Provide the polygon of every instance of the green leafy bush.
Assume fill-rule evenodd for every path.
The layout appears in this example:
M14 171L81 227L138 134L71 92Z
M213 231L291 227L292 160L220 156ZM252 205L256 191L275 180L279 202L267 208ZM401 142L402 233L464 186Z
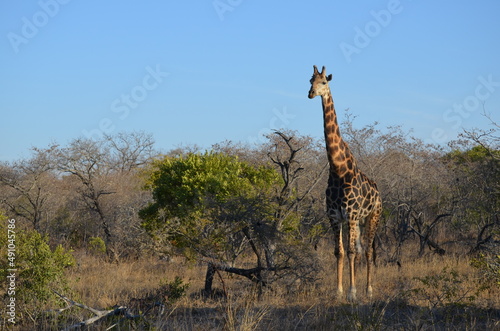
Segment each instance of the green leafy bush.
M183 254L188 257L194 257L198 254L211 257L221 256L230 250L230 246L235 238L242 229L249 226L252 217L259 214L271 214L269 192L280 179L276 171L268 167L255 167L230 156L215 153L193 154L176 158L169 157L155 162L145 187L152 191L153 201L138 213L143 220L142 226L153 235L163 230L162 236L173 246L183 250Z
M64 292L68 292L66 276L63 270L75 264L75 260L71 252L58 245L55 249L51 249L48 243L48 237L42 235L38 232L34 230L20 230L15 227L15 252L14 259L9 259L6 253L7 241L7 221L4 216L0 221L1 225L0 245L2 252L0 259L0 276L3 282L9 273L15 274L15 293L10 294L16 301L22 310L32 312L37 309L43 304L47 304L50 300L55 298L54 294L51 290L56 290ZM8 269L15 270L9 272Z

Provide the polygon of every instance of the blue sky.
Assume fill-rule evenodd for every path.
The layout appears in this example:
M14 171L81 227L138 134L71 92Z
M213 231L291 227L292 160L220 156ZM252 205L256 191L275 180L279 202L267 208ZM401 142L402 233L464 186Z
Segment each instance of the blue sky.
M96 137L103 132L111 134L123 131L143 131L153 134L158 148L165 151L180 145L197 144L205 148L224 140L259 142L261 134L276 128L285 128L316 137L322 137L322 118L320 100L306 98L313 65L324 66L334 76L330 86L341 121L346 107L356 116L358 127L378 120L382 126L399 125L425 141L444 143L456 137L462 128L488 128L488 121L481 116L483 107L498 120L500 104L500 2L495 0L483 1L431 1L402 0L355 2L323 0L303 1L222 0L176 1L151 1L41 0L37 1L3 1L0 5L0 109L1 113L0 161L11 161L29 155L30 146L43 147L54 141L64 145L74 138L83 136Z

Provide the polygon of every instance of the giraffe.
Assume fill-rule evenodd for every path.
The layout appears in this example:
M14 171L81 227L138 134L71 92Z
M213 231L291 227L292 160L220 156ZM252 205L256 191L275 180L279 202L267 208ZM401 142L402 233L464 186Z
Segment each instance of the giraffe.
M328 161L330 166L328 184L326 191L326 209L334 234L334 252L337 259L337 294L339 298L343 295L343 285L342 280L344 260L344 251L342 235L342 228L347 222L348 230L348 239L347 254L349 265L350 286L347 298L351 302L356 301L356 281L355 262L359 259L362 249L361 245L360 222L365 219L365 253L367 264L367 282L366 289L368 297L372 297L372 287L371 262L373 254L373 241L382 210L382 203L376 184L360 171L347 143L341 137L333 101L328 83L332 78L331 74L327 76L324 65L320 73L315 65L314 72L310 81L311 85L308 96L310 99L321 95L324 120L324 131Z

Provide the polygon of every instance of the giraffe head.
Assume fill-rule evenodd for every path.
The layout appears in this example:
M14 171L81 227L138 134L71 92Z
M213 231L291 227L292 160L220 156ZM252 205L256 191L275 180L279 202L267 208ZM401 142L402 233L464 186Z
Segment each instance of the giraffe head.
M325 66L322 67L321 74L314 64L314 72L312 77L310 81L311 85L308 96L311 99L318 95L325 95L329 93L328 83L332 78L331 74L327 76L326 73Z

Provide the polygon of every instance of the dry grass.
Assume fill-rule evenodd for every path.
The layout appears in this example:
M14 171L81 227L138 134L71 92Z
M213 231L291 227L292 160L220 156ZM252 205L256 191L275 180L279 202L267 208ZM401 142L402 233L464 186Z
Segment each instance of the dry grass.
M201 279L202 275L195 274L199 270L195 268L188 268L182 263L173 262L169 263L153 259L149 260L141 260L119 263L120 264L110 263L83 254L79 256L78 266L70 271L69 276L71 282L70 286L78 296L78 299L84 301L87 305L95 307L108 307L118 304L122 304L127 302L134 298L141 298L144 294L158 289L161 281L169 281L173 280L175 276L179 276L188 282L196 278Z
M113 325L115 330L215 330L330 330L334 329L355 330L380 330L385 329L408 330L445 330L456 329L465 330L500 329L500 294L498 290L482 291L474 300L462 299L478 291L477 274L466 258L431 256L419 259L407 258L401 261L401 266L381 263L375 270L374 287L374 298L370 302L363 294L365 268L360 266L358 287L359 301L355 304L347 304L344 299L335 297L334 257L328 245L318 250L326 270L318 282L290 288L275 287L258 298L252 285L245 279L230 277L226 274L222 274L228 297L224 299L205 299L200 294L204 279L205 269L203 265L188 264L182 259L167 262L152 258L116 264L111 264L84 254L77 256L78 266L72 269L68 275L73 293L67 294L75 300L95 308L103 309L118 305L126 305L144 313L147 305L152 305L152 294L158 292L160 285L173 280L177 276L190 285L186 296L162 309L158 307L150 309L142 320L132 321L119 317L109 318L97 323L93 329L104 330ZM58 326L65 326L91 316L86 312L74 306L67 314L59 317ZM452 279L438 279L437 285L423 283L422 279L431 276L448 275L454 272L460 277ZM37 329L53 329L55 324L45 321L37 325ZM448 299L439 298L449 289L446 285L453 285L453 296ZM221 288L221 280L216 277L214 286ZM426 290L420 293L414 289Z

